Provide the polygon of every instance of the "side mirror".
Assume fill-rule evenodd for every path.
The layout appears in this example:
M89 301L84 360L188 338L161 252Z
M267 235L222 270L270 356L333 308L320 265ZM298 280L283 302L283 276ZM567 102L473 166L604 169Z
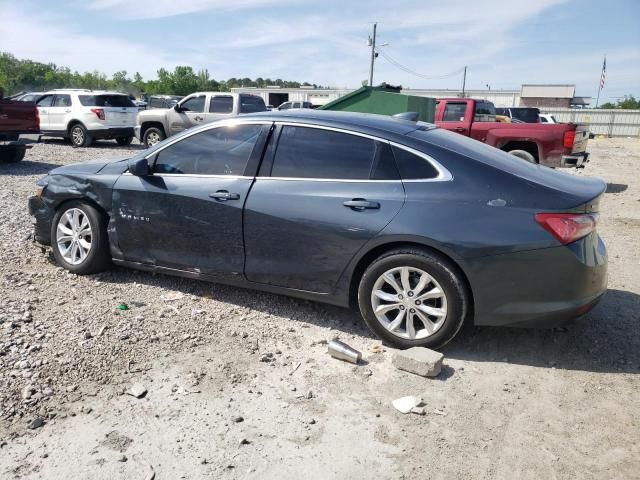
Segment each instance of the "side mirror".
M132 175L139 176L146 176L151 174L151 170L150 170L148 162L146 158L142 158L134 161L133 160L129 161L128 170Z
M185 111L179 104L175 104L175 106L173 108L175 111L181 113L179 112L183 112Z

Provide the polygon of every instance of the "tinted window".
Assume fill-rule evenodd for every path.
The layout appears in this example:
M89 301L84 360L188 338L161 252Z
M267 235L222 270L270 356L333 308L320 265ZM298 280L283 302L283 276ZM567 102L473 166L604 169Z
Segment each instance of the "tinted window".
M124 95L79 95L80 103L84 106L109 107L135 107L135 105L128 96Z
M399 180L400 178L391 147L388 143L376 142L376 154L371 169L370 179L375 180Z
M438 177L438 172L434 166L429 161L408 151L401 148L393 147L393 151L396 161L397 167L403 180L416 179L428 179Z
M442 121L464 121L464 117L467 104L465 103L446 103Z
M47 107L51 106L53 99L53 95L46 95L39 99L38 103L37 101L37 106L42 107Z
M495 108L495 111L497 115L509 116L509 113L507 108Z
M271 176L278 177L340 179L369 179L376 148L375 141L354 135L314 128L284 126L278 142Z
M233 109L233 96L215 96L211 98L210 105L210 113L218 113L225 114L232 113Z
M292 108L291 107L291 103L289 102L285 102L287 103L284 103L277 108L280 110L284 110Z
M543 117L540 117L541 124L542 123L546 123L548 122L547 118Z
M526 123L534 123L538 122L539 116L539 110L536 108L511 108L512 117L522 121Z
M205 100L205 96L200 96L196 97L193 97L189 99L181 104L181 108L186 111L200 113L204 112Z
M56 95L53 103L52 106L57 107L66 107L71 106L71 99L70 95Z
M475 103L476 105L474 117L474 121L495 121L496 110L493 104L489 102L484 102L480 101Z
M240 98L241 103L240 110L241 113L249 113L266 111L266 107L264 101L261 97L250 95L241 95Z
M149 102L149 107L154 108L166 108L167 104L165 100L156 98L151 98Z
M229 175L243 175L250 155L262 129L262 125L238 125L211 129L188 137L160 151L154 165L154 171L158 173L190 174Z

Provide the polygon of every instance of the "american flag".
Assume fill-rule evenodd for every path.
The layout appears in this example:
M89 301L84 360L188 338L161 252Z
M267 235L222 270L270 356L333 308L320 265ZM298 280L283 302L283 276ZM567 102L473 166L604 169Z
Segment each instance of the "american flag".
M600 81L600 89L604 88L605 83L606 69L606 58L605 56L602 68L601 76Z

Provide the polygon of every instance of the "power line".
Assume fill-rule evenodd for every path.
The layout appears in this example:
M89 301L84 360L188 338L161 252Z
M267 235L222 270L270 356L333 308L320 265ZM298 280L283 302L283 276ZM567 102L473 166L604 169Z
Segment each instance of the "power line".
M405 72L424 79L429 80L439 79L443 79L455 76L463 72L466 67L461 67L461 68L453 72L443 75L427 75L421 74L400 63L394 59L385 52L378 49L377 52L381 55L390 63L401 70Z

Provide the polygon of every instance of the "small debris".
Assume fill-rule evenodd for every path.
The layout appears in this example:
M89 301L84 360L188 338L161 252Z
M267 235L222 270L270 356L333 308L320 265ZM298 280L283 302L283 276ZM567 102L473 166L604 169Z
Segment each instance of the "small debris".
M147 394L147 390L143 385L139 384L135 384L130 387L130 388L126 393L137 398L142 398Z
M440 374L442 367L443 354L423 347L413 347L406 350L397 351L393 354L392 363L396 368L425 377L434 377Z
M442 416L446 416L447 414L447 413L438 409L434 409L433 412L434 414Z
M36 417L28 426L28 428L33 430L41 427L44 425L44 421L43 418L40 417Z
M115 308L120 311L125 311L129 310L129 306L125 303L123 303L125 302L121 303Z
M424 404L422 397L410 396L405 396L392 401L392 405L399 411L404 414L410 413L414 408L423 406Z
M295 373L297 369L301 366L301 362L297 362L293 369L289 372L290 377L292 374Z
M247 445L251 444L251 441L247 440L249 439L243 438L239 441L240 445Z
M240 423L244 421L244 418L241 416L236 416L232 418L232 421L235 423Z
M174 292L167 294L160 297L163 301L168 302L176 301L177 300L184 298L184 294L180 292Z
M381 353L383 350L382 345L379 344L369 345L369 352L374 354Z
M124 455L122 455L117 458L118 463L119 462L125 462L129 459Z
M332 340L328 345L328 353L334 358L346 361L352 363L357 364L361 359L361 353L351 347L345 343L338 340Z

